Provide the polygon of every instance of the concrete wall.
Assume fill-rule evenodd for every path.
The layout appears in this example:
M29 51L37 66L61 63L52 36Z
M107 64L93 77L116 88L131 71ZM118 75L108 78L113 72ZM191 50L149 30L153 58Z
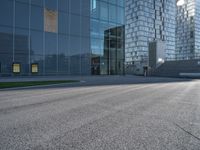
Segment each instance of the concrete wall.
M155 70L154 69L151 73L152 76L157 76L174 77L181 77L180 74L184 73L189 74L187 73L191 73L195 74L200 73L200 59L195 59L197 60L188 60L172 61L167 61Z

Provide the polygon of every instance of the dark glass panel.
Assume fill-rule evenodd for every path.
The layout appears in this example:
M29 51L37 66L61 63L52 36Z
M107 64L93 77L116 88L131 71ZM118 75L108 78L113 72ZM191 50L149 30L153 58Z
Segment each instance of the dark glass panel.
M43 6L43 1L45 0L31 0L31 4L38 5L39 6Z
M45 55L57 55L57 35L53 33L47 33L46 31L45 36Z
M2 0L0 6L0 12L1 10L0 17L0 25L5 25L12 26L13 24L13 1L6 0Z
M15 19L15 23L16 27L25 28L29 28L29 5L24 3L16 3L16 9L15 13L16 11L15 16L16 14Z
M59 18L58 27L58 32L64 34L69 34L69 14L65 13L64 13L59 12L59 15L58 20Z
M70 0L70 11L71 13L80 15L81 11L80 12L81 8L80 5L81 7L81 1L83 0Z
M87 56L88 58L91 52L90 47L90 38L83 37L82 39L81 37L81 54L83 54L85 58Z
M80 29L81 27L80 24L81 26L80 21L80 16L76 15L71 15L70 18L70 34L72 35L76 35L80 36Z
M57 10L57 0L45 0L45 7L48 9Z
M25 3L29 4L29 0L16 0L16 1Z
M58 0L58 4L59 10L66 12L69 12L69 0Z
M81 48L80 41L80 37L72 36L70 38L70 54L73 55L80 55L80 46Z
M81 67L80 65L81 65L80 55L72 55L70 58L70 74L73 75L80 75L81 73L81 69L80 71Z
M68 44L69 42L68 43L68 39L69 41L68 36L63 35L59 35L58 46L58 50L59 56L61 54L65 56L68 54L69 44Z
M43 8L35 6L32 6L31 9L31 23L30 25L31 29L34 29L43 31L44 29L44 24L43 17L44 19L43 15L44 17L44 12Z
M56 74L57 70L57 57L58 59L57 52L57 35L54 33L45 33L45 73L48 74Z
M0 54L10 54L12 57L13 51L13 29L11 28L5 27L1 27L0 25Z
M45 55L45 73L48 74L56 74L57 72L57 55L53 54L55 55Z
M12 54L0 54L0 61L1 67L1 71L0 71L2 75L10 75L12 72L12 67L13 59Z
M70 51L69 49L70 55L70 74L80 75L80 45L81 47L80 42L80 37L75 37L71 36L70 39Z
M90 66L91 66L90 62L91 58L89 57L81 57L81 75L90 75L91 73L91 71Z
M30 44L31 52L32 56L33 55L37 54L38 56L38 54L41 55L44 53L43 48L43 32L33 31L31 31L31 36L30 40L31 44L30 42L31 46Z
M59 74L69 74L69 58L67 57L63 54L59 54L58 57L58 68Z
M81 17L81 36L88 37L90 37L90 18L88 17Z
M12 72L13 55L13 30L12 28L4 27L0 26L0 62L1 68L0 66L1 71L0 71L2 75L5 75L6 76L11 74Z
M24 30L17 28L16 27L15 34L15 54L21 54L28 57L29 53L29 32L28 30Z
M82 7L81 11L81 15L86 16L88 16L89 18L90 14L90 0L85 0L80 4L82 4L81 9Z

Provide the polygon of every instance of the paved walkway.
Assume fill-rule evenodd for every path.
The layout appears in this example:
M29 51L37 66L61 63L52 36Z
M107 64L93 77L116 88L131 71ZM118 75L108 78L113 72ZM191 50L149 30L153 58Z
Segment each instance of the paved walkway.
M26 149L45 150L53 150L57 149L64 150L163 150L167 149L172 150L180 150L187 149L200 150L200 80L194 80L175 79L165 78L148 78L128 76L113 76L111 77L84 77L85 82L72 85L64 85L48 87L0 91L0 150L22 150Z

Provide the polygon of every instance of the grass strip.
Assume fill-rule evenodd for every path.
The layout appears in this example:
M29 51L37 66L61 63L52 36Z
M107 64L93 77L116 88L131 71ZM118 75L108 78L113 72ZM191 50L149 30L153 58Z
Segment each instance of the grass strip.
M51 80L53 81L49 80L51 81L32 81L16 82L0 82L0 89L8 88L21 87L35 86L42 85L47 85L56 84L67 83L80 82L76 80Z

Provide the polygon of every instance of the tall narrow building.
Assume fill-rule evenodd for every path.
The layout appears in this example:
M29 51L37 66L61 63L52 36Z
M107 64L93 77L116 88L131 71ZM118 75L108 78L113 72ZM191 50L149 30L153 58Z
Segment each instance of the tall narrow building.
M125 57L127 65L132 65L137 64L142 66L148 64L148 55L149 43L157 41L165 43L165 59L175 59L175 28L176 20L175 22L176 4L176 0L126 0L126 6L125 10L126 14L125 19L126 17L125 33L126 31L125 42Z
M200 1L198 0L178 0L177 3L177 12L176 21L177 25L176 32L176 59L179 60L185 60L199 58L200 56Z

